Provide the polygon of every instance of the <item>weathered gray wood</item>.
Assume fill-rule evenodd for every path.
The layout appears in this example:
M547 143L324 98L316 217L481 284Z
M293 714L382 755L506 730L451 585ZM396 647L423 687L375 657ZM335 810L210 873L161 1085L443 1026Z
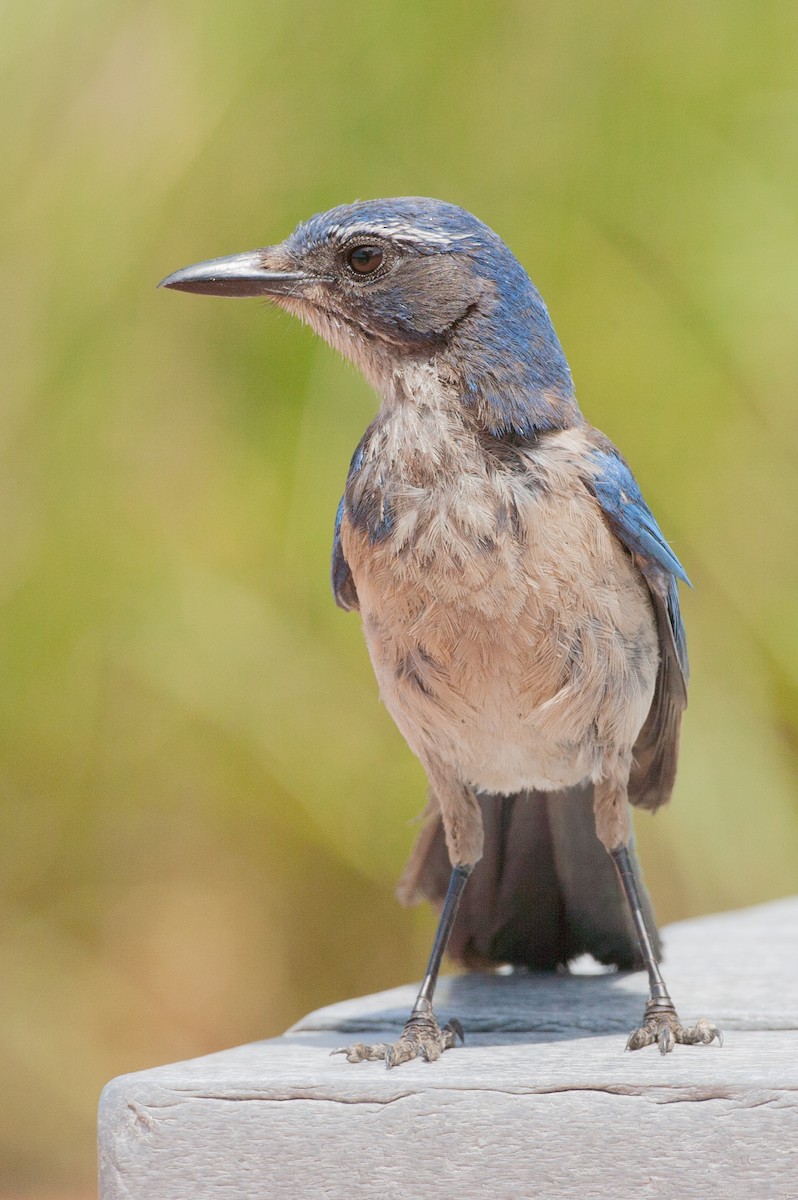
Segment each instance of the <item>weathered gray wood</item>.
M652 1049L624 1055L624 1035L640 1020L646 985L643 975L449 977L441 983L440 1014L459 1016L467 1030L467 1044L432 1064L413 1062L389 1072L379 1063L349 1064L328 1050L351 1040L390 1040L401 1028L416 989L410 986L318 1010L279 1038L113 1080L104 1091L100 1111L101 1200L293 1200L300 1197L402 1200L410 1197L503 1198L736 1198L794 1200L798 1195L798 899L672 926L666 932L667 980L686 1022L705 1014L725 1029L724 1047L679 1047L665 1059Z

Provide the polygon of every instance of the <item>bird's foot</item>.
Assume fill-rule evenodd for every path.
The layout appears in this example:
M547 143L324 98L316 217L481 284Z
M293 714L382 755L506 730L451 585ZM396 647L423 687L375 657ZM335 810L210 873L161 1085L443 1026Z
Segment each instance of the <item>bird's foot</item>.
M384 1060L388 1069L418 1057L430 1062L437 1060L444 1051L455 1046L457 1039L464 1042L464 1033L459 1021L452 1019L441 1029L431 1008L428 1012L412 1014L408 1021L400 1038L395 1043L379 1043L370 1045L358 1043L335 1050L333 1054L345 1054L348 1062L355 1063L370 1060Z
M661 1000L650 1000L646 1006L643 1024L629 1036L626 1046L626 1050L636 1050L652 1044L657 1044L662 1055L672 1051L676 1043L691 1045L700 1044L708 1045L715 1039L722 1046L723 1038L721 1031L712 1023L705 1018L699 1019L693 1027L681 1026L674 1006Z

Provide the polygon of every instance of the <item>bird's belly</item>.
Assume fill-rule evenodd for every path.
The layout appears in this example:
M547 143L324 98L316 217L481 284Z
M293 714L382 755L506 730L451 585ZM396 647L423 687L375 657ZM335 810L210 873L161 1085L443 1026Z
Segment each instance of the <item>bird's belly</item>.
M470 613L460 614L450 609L447 614L446 641L454 634L454 652L443 653L435 622L420 621L402 632L395 627L391 638L367 636L367 642L384 702L411 747L422 760L436 759L452 766L458 778L480 790L497 793L510 793L530 788L558 789L596 775L602 763L594 732L604 689L583 686L575 693L563 661L557 670L540 670L540 659L557 654L548 637L537 639L538 661L518 650L507 629L507 642L502 644L500 627L488 628Z
M392 554L389 547L370 549L369 555L347 554L356 565L355 579L367 643L384 702L414 752L426 763L433 759L450 766L461 780L484 792L509 793L532 788L555 790L600 777L607 755L630 750L651 704L658 660L654 620L645 585L620 546L610 574L602 570L600 580L583 554L568 563L568 547L559 545L556 564L539 561L535 570L516 546L496 547L460 562L443 553L418 562Z

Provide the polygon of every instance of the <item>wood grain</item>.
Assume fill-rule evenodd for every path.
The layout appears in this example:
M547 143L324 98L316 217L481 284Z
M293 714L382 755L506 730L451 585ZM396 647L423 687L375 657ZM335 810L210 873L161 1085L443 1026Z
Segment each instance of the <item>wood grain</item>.
M303 1019L282 1037L115 1079L104 1090L100 1108L101 1200L240 1200L318 1196L330 1198L491 1197L670 1198L697 1197L793 1200L798 1194L798 967L795 951L798 898L672 926L666 932L666 977L684 1021L706 1016L723 1026L725 1046L679 1047L665 1059L653 1049L624 1054L625 1035L640 1019L646 990L643 975L447 977L441 984L440 1014L459 1016L467 1031L467 1044L432 1064L413 1062L389 1072L379 1063L349 1064L328 1051L350 1040L390 1040L402 1026L416 989L414 985L324 1008Z

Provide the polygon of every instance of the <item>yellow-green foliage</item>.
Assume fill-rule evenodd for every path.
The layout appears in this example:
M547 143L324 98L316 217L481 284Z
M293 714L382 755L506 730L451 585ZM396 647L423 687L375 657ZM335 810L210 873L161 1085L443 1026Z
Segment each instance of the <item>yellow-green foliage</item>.
M278 240L311 212L359 197L429 193L469 207L506 237L547 298L587 415L619 443L697 589L684 600L694 670L680 778L672 808L636 822L648 879L662 920L761 901L796 890L797 542L798 11L794 3L456 3L281 0L35 0L3 6L0 46L2 313L0 819L0 1191L91 1180L96 1093L110 1075L278 1032L312 1006L419 976L432 919L397 908L391 893L423 802L424 777L379 703L356 619L334 609L326 578L332 521L351 452L374 407L367 385L305 329L258 303L226 302L155 292L159 277L189 262Z

